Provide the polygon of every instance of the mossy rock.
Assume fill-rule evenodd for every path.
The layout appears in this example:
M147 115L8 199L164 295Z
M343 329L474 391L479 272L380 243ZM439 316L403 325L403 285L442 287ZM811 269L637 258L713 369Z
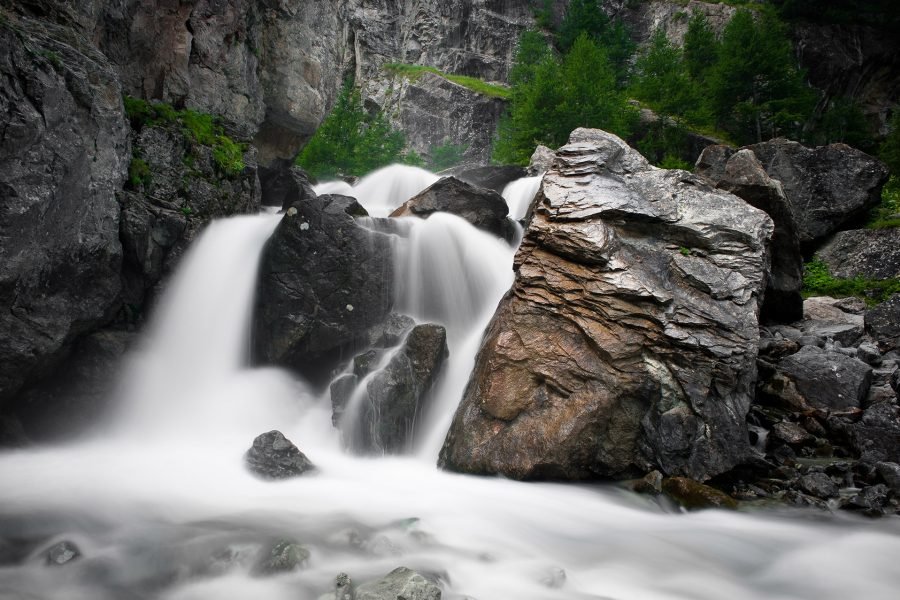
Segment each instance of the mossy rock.
M734 510L738 508L738 503L728 495L721 491L686 477L671 477L663 480L662 489L665 494L682 506L690 510L710 508L724 508Z

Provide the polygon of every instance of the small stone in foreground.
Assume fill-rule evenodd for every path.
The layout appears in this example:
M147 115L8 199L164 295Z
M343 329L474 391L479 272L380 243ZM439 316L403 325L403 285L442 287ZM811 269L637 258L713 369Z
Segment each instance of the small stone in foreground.
M301 475L316 468L298 448L279 431L274 430L256 437L252 446L245 454L245 462L249 470L255 474L265 479L284 479Z
M255 571L259 574L268 575L293 571L304 567L310 556L309 550L298 544L287 540L280 540L267 550L267 552L257 566Z
M442 593L437 585L420 574L405 567L399 567L378 581L368 582L359 586L355 595L356 600L396 600L400 599L407 600L441 600Z
M718 508L737 509L737 502L732 498L723 492L694 480L686 477L671 477L664 480L662 484L662 490L671 498L687 509L691 510L707 508Z
M46 553L46 564L49 566L61 566L67 564L76 559L82 556L81 552L77 546L73 543L68 541L62 541L51 547Z

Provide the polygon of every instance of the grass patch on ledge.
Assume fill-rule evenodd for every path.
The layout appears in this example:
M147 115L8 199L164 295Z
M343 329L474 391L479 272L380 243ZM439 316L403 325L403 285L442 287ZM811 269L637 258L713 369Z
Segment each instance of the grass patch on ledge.
M505 86L489 83L474 77L450 74L445 73L433 67L400 63L389 63L383 66L388 71L415 81L424 73L432 73L484 96L505 99L510 98L511 90Z
M900 227L900 193L900 178L892 174L889 180L882 189L881 202L878 207L872 210L867 227L871 229L879 229Z
M893 293L900 293L900 278L882 280L859 277L847 279L837 278L831 275L827 266L823 261L815 259L804 265L802 294L804 298L812 296L829 296L838 298L855 296L864 300L868 306L873 306L887 300Z

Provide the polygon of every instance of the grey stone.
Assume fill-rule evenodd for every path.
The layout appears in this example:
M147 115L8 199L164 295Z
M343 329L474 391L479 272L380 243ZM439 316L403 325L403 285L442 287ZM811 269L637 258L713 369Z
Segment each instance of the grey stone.
M494 191L475 187L454 177L447 177L439 180L431 186L406 202L392 213L391 217L415 216L421 218L426 218L436 212L447 212L463 218L478 228L508 240L515 234L512 221L507 218L509 207L501 195Z
M731 192L745 200L753 206L766 212L773 220L775 227L771 243L771 267L767 279L767 286L761 315L762 319L788 323L798 320L803 317L803 302L800 292L802 285L802 259L793 208L785 195L780 182L770 178L752 151L746 148L736 151L724 146L710 146L703 151L696 163L695 173L707 177L719 188Z
M56 567L65 565L83 556L77 545L69 541L63 541L54 545L45 552L45 561L46 565Z
M865 329L876 341L880 350L885 353L894 350L900 350L900 293L893 295L886 301L868 310L865 315Z
M525 176L527 171L522 167L511 165L487 165L489 166L469 167L464 166L443 171L438 173L443 176L451 176L471 185L480 188L488 189L501 194L509 183Z
M859 277L867 279L888 279L900 277L900 228L887 228L883 229L862 229L838 232L822 247L816 252L816 256L827 265L832 276L847 279Z
M294 571L304 567L309 560L310 552L301 545L289 540L280 540L265 550L254 570L259 575L270 575Z
M331 383L329 388L332 407L332 424L336 427L339 425L347 406L359 382L359 377L355 374L349 372L338 377Z
M890 489L896 494L900 495L900 464L893 462L880 462L876 464L876 469L878 473Z
M796 446L807 444L814 441L814 437L797 424L785 421L774 425L772 431L774 437L788 444Z
M306 456L289 440L280 431L274 430L256 437L251 447L245 454L244 460L247 467L250 471L264 479L282 479L295 477L316 469Z
M874 343L868 342L862 342L857 348L857 357L873 367L878 367L882 361L882 355L878 348Z
M687 172L656 169L618 137L598 130L577 129L557 154L558 167L544 175L539 203L515 260L516 280L488 328L467 391L457 411L439 459L442 467L469 473L496 473L519 479L549 478L632 477L656 469L665 474L683 474L702 480L733 467L749 453L745 416L752 396L759 331L757 303L765 281L766 247L773 226L769 217L733 195L713 188Z
M838 489L830 477L824 473L814 472L801 477L798 484L800 488L806 493L821 499L826 499L834 497L838 495Z
M789 379L809 407L830 410L843 410L860 406L866 396L872 377L872 369L863 362L833 351L828 351L812 346L804 346L800 351L781 360L777 369Z
M422 575L404 567L399 567L380 580L365 583L358 586L356 591L355 600L440 600L442 596L440 588L433 582Z
M384 348L389 348L398 345L408 332L415 326L415 322L411 317L392 313L386 320L377 324L371 328L368 333L368 345L373 347Z
M850 425L851 443L862 459L868 462L889 462L900 463L900 410L896 405L886 402L880 402L866 409L860 421Z
M556 162L556 154L554 150L542 145L538 145L532 155L529 162L528 171L528 175L536 175L544 173L548 171L554 167Z

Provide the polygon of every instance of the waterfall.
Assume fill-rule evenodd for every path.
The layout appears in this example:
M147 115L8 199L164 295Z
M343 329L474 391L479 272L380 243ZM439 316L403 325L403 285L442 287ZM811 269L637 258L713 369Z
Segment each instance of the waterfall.
M333 589L334 576L345 571L358 583L377 578L402 565L439 578L446 599L579 600L583 599L798 600L894 599L900 586L900 526L895 518L878 521L793 511L685 513L612 486L521 482L440 472L432 461L469 375L484 327L512 279L512 248L450 215L435 215L424 221L405 221L396 246L398 276L397 309L423 321L435 320L447 326L451 357L417 456L371 458L344 453L331 423L329 399L280 369L250 369L244 361L256 268L265 241L279 217L267 215L217 221L197 240L165 292L142 345L125 370L119 392L122 409L106 433L80 443L0 454L0 599L117 600L122 598L172 600L315 600ZM280 482L260 481L245 470L241 456L257 434L275 427L286 433L317 466L316 473ZM429 178L395 168L389 176L400 180L392 192L380 189L373 201L364 191L387 172L362 180L352 191L369 210L390 211ZM311 553L305 568L272 576L260 575L255 563L278 538L303 544ZM77 543L83 556L61 567L47 567L43 552L60 539Z

